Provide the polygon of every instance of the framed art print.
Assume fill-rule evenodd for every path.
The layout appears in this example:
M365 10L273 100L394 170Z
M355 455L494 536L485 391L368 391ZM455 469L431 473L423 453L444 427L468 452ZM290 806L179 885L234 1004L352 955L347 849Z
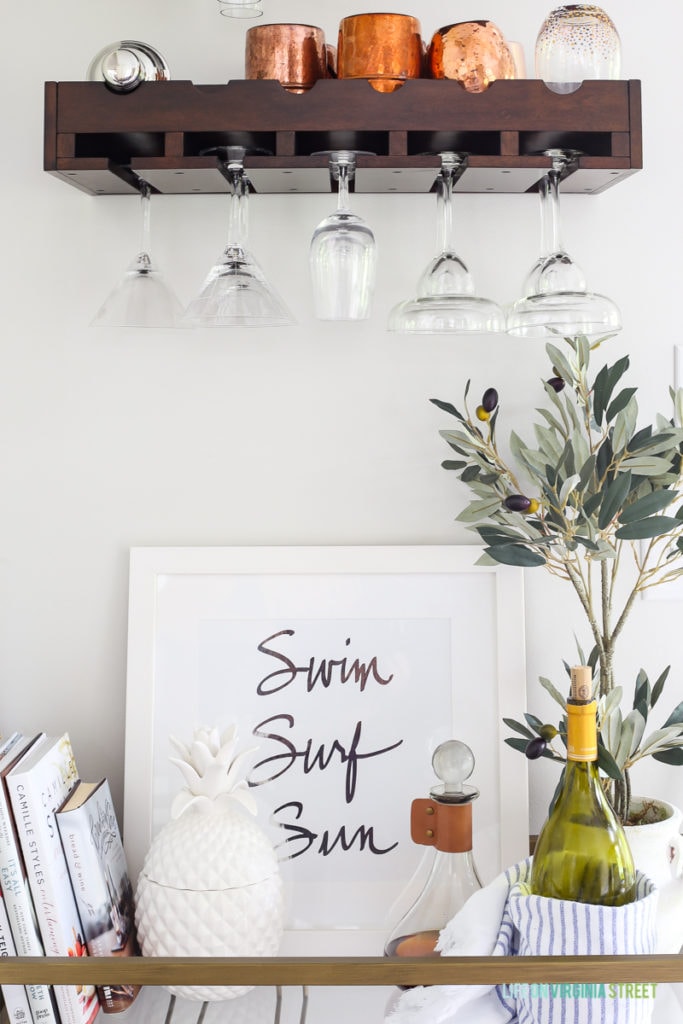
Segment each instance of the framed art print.
M481 791L473 809L475 859L485 882L528 852L526 760L503 744L501 719L525 706L523 570L507 566L478 566L479 546L396 547L134 548L131 553L124 808L124 839L132 877L138 874L151 839L168 820L171 802L183 781L170 758L169 735L188 742L195 727L238 728L238 749L251 750L245 773L282 863L289 905L285 953L378 954L391 910L411 877L418 877L428 858L410 839L410 804L439 782L430 764L433 751L444 739L460 739L472 749L476 764L469 782Z

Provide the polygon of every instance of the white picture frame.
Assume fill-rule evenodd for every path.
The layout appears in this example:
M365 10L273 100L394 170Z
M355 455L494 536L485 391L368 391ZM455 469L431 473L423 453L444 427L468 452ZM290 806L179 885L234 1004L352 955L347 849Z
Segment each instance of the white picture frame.
M171 796L182 784L180 773L170 762L169 733L187 742L195 725L228 727L238 706L241 747L251 747L252 718L267 709L317 735L309 750L326 752L307 766L302 739L288 764L291 786L306 787L306 811L337 822L356 809L385 837L385 846L375 834L377 849L334 844L331 827L283 866L294 909L288 922L284 952L294 955L373 955L381 951L392 906L414 870L417 878L428 856L410 841L409 822L411 799L425 797L438 781L431 766L432 745L452 737L470 745L477 761L470 782L481 790L474 806L474 856L485 881L528 853L528 794L526 760L503 743L503 716L519 717L526 705L523 570L507 566L477 566L480 546L294 547L138 548L131 549L124 790L124 839L131 877L136 878L152 838L168 817ZM350 729L353 718L374 734L354 766L358 789L349 793ZM292 654L286 674L287 655L275 652L272 636L309 650L318 646L318 662ZM343 634L342 650L355 654L355 677L349 660L345 687L338 649ZM286 779L270 780L253 791L267 800ZM272 753L284 749L260 723L257 731ZM279 674L293 684L286 695L264 681ZM320 686L320 665L331 665L328 686ZM316 685L304 668L315 664L319 673ZM283 831L291 841L293 821ZM352 820L345 838L356 835ZM334 738L342 744L333 759ZM367 676L371 664L379 676ZM393 742L382 742L387 729Z

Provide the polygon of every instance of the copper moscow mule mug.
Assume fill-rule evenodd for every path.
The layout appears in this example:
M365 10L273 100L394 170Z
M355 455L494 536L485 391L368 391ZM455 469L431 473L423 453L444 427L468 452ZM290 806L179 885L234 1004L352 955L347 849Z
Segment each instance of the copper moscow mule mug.
M346 17L340 22L338 39L337 74L339 79L367 79L376 90L382 92L391 92L400 87L406 79L420 78L423 62L423 52L420 23L418 19L408 15L386 13L372 13Z
M274 79L280 82L286 90L295 93L302 93L310 89L317 80L328 77L326 44L323 30L313 25L283 23L258 25L249 29L246 34L245 57L245 79Z
M458 80L468 92L477 93L483 92L494 80L515 78L517 73L513 55L500 29L491 21L470 21L450 25L440 28L434 33L428 52L428 69L432 78Z

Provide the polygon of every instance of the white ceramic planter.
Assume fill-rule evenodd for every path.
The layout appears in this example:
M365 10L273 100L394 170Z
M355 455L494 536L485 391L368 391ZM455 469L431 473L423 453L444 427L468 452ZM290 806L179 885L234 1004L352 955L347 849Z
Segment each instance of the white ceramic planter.
M659 891L657 919L658 935L657 953L678 953L683 945L683 836L679 833L683 822L683 812L672 804L657 800L655 802L663 808L666 816L661 820L650 824L626 826L625 829L637 869L651 879ZM633 797L631 803L634 810L641 808L646 798Z

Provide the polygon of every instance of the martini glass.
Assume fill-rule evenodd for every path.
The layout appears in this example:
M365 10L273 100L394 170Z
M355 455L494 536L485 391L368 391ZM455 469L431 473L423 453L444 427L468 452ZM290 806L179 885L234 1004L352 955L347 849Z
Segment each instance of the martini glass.
M496 333L504 330L504 316L500 307L493 301L476 295L473 281L468 269L453 247L452 196L454 182L465 167L466 159L462 154L444 151L441 155L441 169L436 181L438 211L437 226L437 253L422 274L418 282L416 298L403 301L393 308L389 316L388 330L399 333L422 334L453 334Z
M183 310L181 304L152 259L150 237L150 217L151 187L146 181L139 180L138 185L141 199L142 219L141 241L139 252L127 268L122 279L105 301L91 322L92 327L177 327Z
M245 148L236 147L221 147L216 151L221 163L221 169L228 182L230 193L228 240L226 247L210 270L197 297L191 302L184 314L182 324L193 327L240 327L285 326L293 324L294 319L282 300L268 283L260 267L247 248L247 220L249 181L244 169Z
M526 277L522 290L523 296L508 309L506 330L510 335L527 338L574 337L581 335L589 338L615 332L621 329L621 316L615 304L605 296L588 290L584 273L563 247L560 236L559 187L561 178L576 159L577 152L553 149L545 152L552 160L552 166L538 185L541 204L541 254Z
M349 183L354 177L356 165L356 153L347 149L329 153L330 170L333 177L338 183L338 199L336 211L327 217L316 227L311 240L309 259L316 317L323 320L362 320L370 317L375 280L377 255L373 232L364 220L349 209Z

